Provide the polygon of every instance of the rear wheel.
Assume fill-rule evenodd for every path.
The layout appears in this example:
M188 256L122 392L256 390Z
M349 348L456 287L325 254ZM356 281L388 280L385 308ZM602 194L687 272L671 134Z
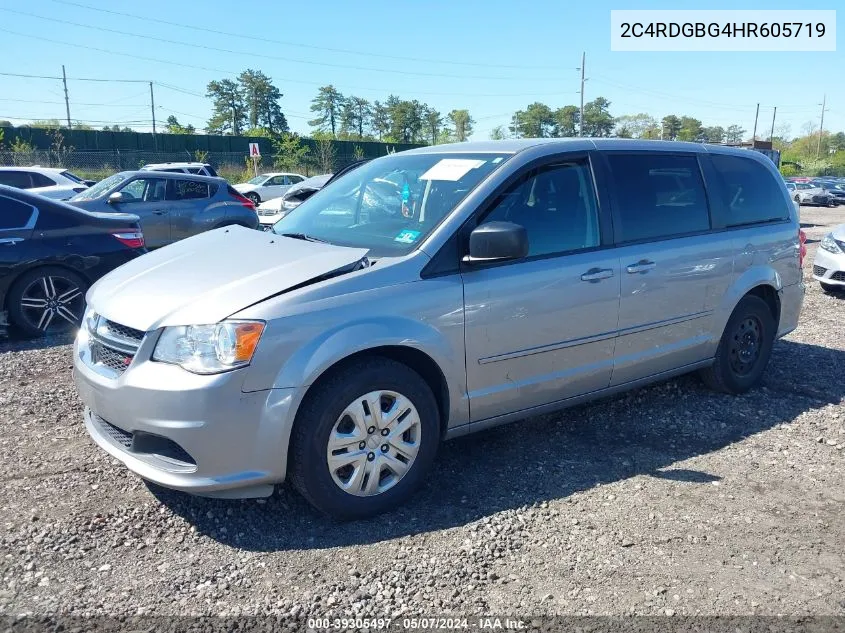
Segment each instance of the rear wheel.
M386 358L372 357L356 362L332 374L309 393L298 414L292 435L290 478L293 485L317 509L335 518L346 519L375 515L397 506L408 498L428 474L440 443L440 423L437 403L427 383L414 371L405 365Z
M767 303L757 296L747 295L738 303L727 324L719 344L713 365L701 371L702 380L712 389L733 394L745 393L758 383L769 360L775 337L776 322Z
M64 332L78 326L81 321L85 307L85 296L88 286L87 282L78 274L61 268L46 267L33 270L25 274L14 283L8 295L7 304L10 323L20 334L29 337L38 337L50 333Z
M261 201L260 195L255 192L249 192L243 195L247 198L254 203L252 204L258 205Z

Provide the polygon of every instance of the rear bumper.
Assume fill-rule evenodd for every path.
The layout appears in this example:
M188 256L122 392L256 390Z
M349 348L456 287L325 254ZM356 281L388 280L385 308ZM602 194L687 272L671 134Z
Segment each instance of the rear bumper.
M804 299L806 287L803 281L782 288L780 294L780 318L777 335L778 338L785 336L797 328L799 319Z

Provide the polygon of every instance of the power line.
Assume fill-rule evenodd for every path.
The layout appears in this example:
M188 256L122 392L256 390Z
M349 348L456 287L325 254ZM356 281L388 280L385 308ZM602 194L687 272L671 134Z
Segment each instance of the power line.
M121 79L84 78L80 78L68 77L67 80L93 82L109 82L132 83L147 83L147 80ZM0 76L7 76L25 78L61 80L64 79L60 76L52 76L25 74L19 73L0 72ZM33 37L11 31L5 31L15 35L19 35L25 37ZM37 38L47 41L45 38Z
M101 32L108 32L120 35L187 47L195 49L201 49L229 54L246 55L255 58L262 58L291 63L370 72L443 78L479 80L514 81L557 81L553 78L512 77L447 74L434 72L422 72L407 70L400 70L313 61L274 55L261 54L253 51L234 50L207 45L163 38L150 35L143 35L121 30L87 24L61 19L0 7L1 11L61 24L65 26L69 25Z
M520 65L510 65L498 63L482 63L391 55L348 49L311 45L281 40L269 39L241 33L223 31L181 23L172 22L147 16L116 11L65 0L51 0L56 3L83 8L88 10L160 24L202 32L249 40L251 42L260 42L331 52L405 61L491 68L530 69L557 70L556 66Z
M137 104L126 104L104 103L96 103L78 102L74 101L73 106L90 106L113 107L121 107L136 108L141 107ZM51 105L63 105L65 101L46 101L32 100L18 99L0 98L0 101L9 102Z

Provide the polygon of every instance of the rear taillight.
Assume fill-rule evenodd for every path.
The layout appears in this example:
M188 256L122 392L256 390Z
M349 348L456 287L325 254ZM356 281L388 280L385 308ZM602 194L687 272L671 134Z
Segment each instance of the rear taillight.
M121 243L129 248L136 249L142 248L145 246L143 233L139 231L129 232L113 233L112 235Z
M242 195L233 188L230 185L227 189L228 193L240 204L245 207L250 209L255 210L255 204L248 198Z
M799 267L803 266L803 262L805 257L807 253L806 240L806 236L805 232L800 228L798 233L800 246L799 251Z

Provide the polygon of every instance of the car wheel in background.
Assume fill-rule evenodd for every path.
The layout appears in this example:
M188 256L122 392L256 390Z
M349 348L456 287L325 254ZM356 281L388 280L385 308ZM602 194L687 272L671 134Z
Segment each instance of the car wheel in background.
M69 270L56 267L43 267L25 273L13 284L7 296L7 306L10 323L17 332L28 337L36 337L51 333L64 332L76 327L81 321L85 307L85 294L88 288L87 282L79 275Z
M794 199L794 201L800 205L801 202L800 197L798 194L796 194L793 199Z
M776 323L767 303L759 297L752 295L747 295L739 302L727 323L718 347L713 365L701 371L700 375L707 386L715 390L733 394L743 394L757 384L769 360L775 337Z
M247 198L252 201L255 205L258 205L261 201L261 199L259 195L255 192L249 192L243 195Z
M349 364L321 379L307 395L297 415L291 439L290 479L295 488L317 509L335 518L348 519L376 515L404 502L422 482L430 471L440 443L440 418L437 403L427 383L414 370L403 364L383 357L371 357Z

